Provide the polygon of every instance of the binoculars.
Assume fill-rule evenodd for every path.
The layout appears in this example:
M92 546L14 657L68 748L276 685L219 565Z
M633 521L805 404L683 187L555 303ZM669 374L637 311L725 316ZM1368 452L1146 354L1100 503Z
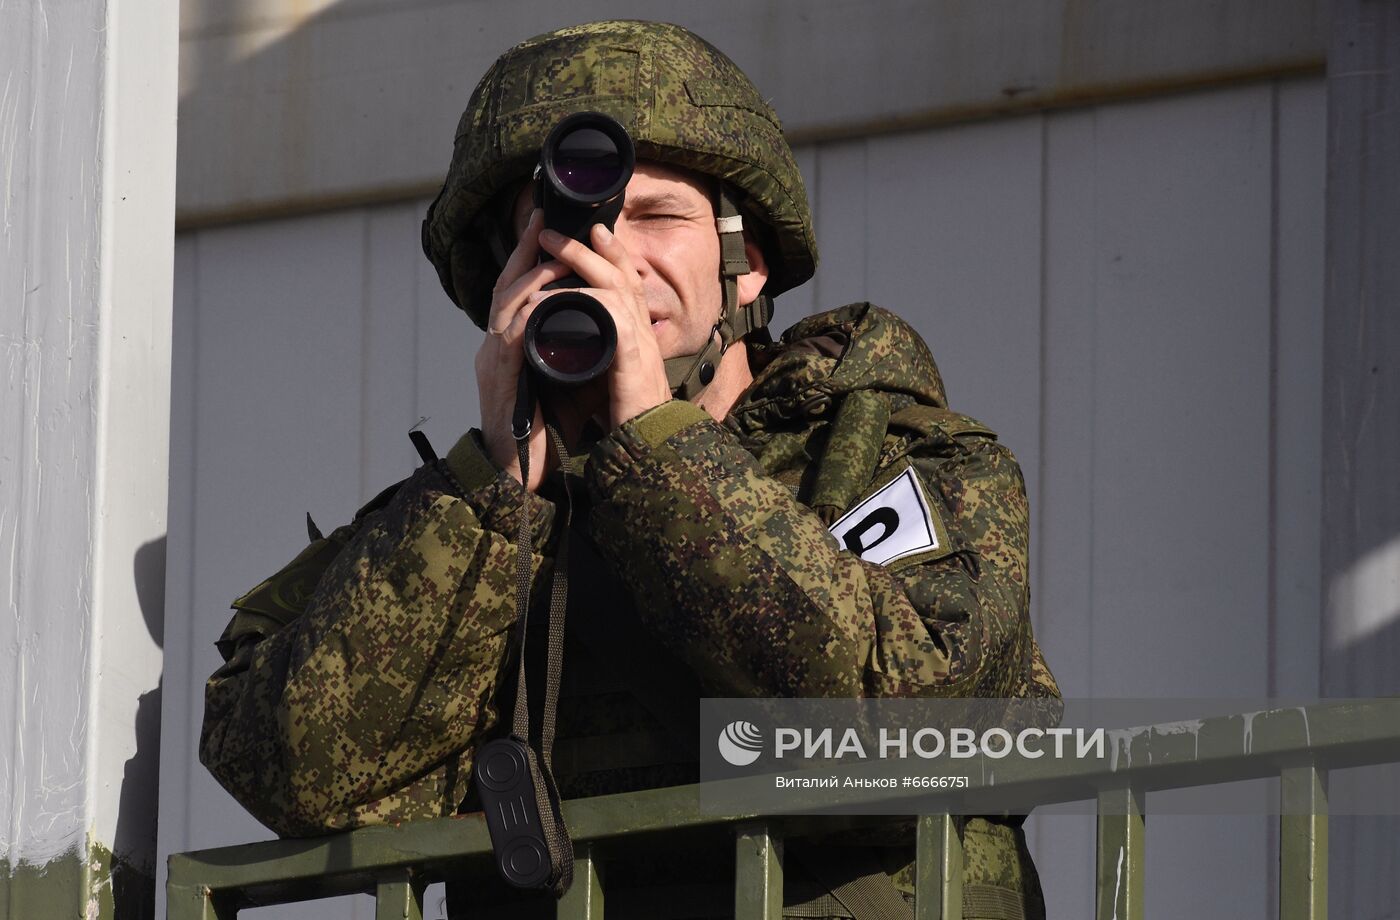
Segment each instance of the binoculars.
M535 204L542 209L545 227L589 245L591 226L602 223L611 231L623 205L626 189L635 168L635 147L623 126L611 117L594 111L569 115L554 128L545 141L535 173ZM543 300L531 315L524 334L524 351L528 367L543 380L563 386L577 386L595 379L609 368L617 347L616 328L608 311L597 299L575 290L564 290ZM546 285L546 290L587 286L575 275Z

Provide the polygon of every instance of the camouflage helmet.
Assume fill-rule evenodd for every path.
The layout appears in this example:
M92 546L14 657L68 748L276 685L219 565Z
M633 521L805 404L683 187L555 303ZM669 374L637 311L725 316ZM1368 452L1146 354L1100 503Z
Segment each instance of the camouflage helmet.
M423 222L423 247L450 298L483 328L499 266L491 245L489 202L531 174L546 135L566 114L588 109L618 118L633 137L638 156L717 177L736 190L739 205L765 254L770 274L764 292L774 296L811 278L817 257L810 212L802 178L776 116L744 73L723 53L688 30L672 24L638 21L604 21L565 28L529 39L503 54L480 80L459 123L447 179Z

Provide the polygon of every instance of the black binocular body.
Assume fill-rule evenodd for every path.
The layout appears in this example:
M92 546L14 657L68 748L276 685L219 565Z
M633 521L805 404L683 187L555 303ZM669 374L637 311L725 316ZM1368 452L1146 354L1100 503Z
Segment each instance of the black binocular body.
M535 173L535 204L542 209L544 226L589 246L592 226L601 223L611 231L622 208L635 165L635 150L630 137L619 121L598 112L582 112L568 116L555 127L545 141ZM524 336L524 349L528 367L538 378L555 385L581 386L606 372L615 354L617 341L616 329L610 314L597 299L575 290L562 290L542 301L529 318ZM581 278L571 276L549 284L546 290L585 287Z

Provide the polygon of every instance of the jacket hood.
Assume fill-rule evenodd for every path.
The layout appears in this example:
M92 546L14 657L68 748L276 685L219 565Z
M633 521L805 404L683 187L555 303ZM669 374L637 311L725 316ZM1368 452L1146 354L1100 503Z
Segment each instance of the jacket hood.
M805 318L787 330L776 343L749 345L755 380L726 421L745 434L788 422L800 425L808 420L830 416L845 395L854 391L875 391L887 395L892 412L915 403L946 409L944 387L932 354L918 333L895 314L869 303L857 303Z

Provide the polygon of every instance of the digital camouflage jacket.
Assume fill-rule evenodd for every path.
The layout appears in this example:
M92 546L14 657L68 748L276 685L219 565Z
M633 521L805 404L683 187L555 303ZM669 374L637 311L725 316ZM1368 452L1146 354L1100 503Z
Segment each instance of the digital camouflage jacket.
M694 780L694 736L667 730L667 711L694 716L697 696L820 697L984 696L1058 698L1058 690L1032 637L1028 611L1028 507L1021 473L1011 453L981 423L947 409L940 377L926 345L906 323L878 307L860 303L800 321L775 344L750 346L755 381L721 425L693 404L672 400L600 438L570 469L578 477L575 544L596 554L597 566L571 551L569 625L555 764L565 798ZM208 681L200 759L239 801L279 835L301 835L455 813L467 798L473 746L491 733L510 687L516 527L521 513L533 518L536 608L544 609L558 532L549 495L532 495L488 461L471 432L441 460L422 467L240 599L218 646L226 662ZM861 525L862 509L902 488L924 519L918 534ZM983 868L1014 890L1027 868L1001 850ZM968 839L969 873L980 858Z

